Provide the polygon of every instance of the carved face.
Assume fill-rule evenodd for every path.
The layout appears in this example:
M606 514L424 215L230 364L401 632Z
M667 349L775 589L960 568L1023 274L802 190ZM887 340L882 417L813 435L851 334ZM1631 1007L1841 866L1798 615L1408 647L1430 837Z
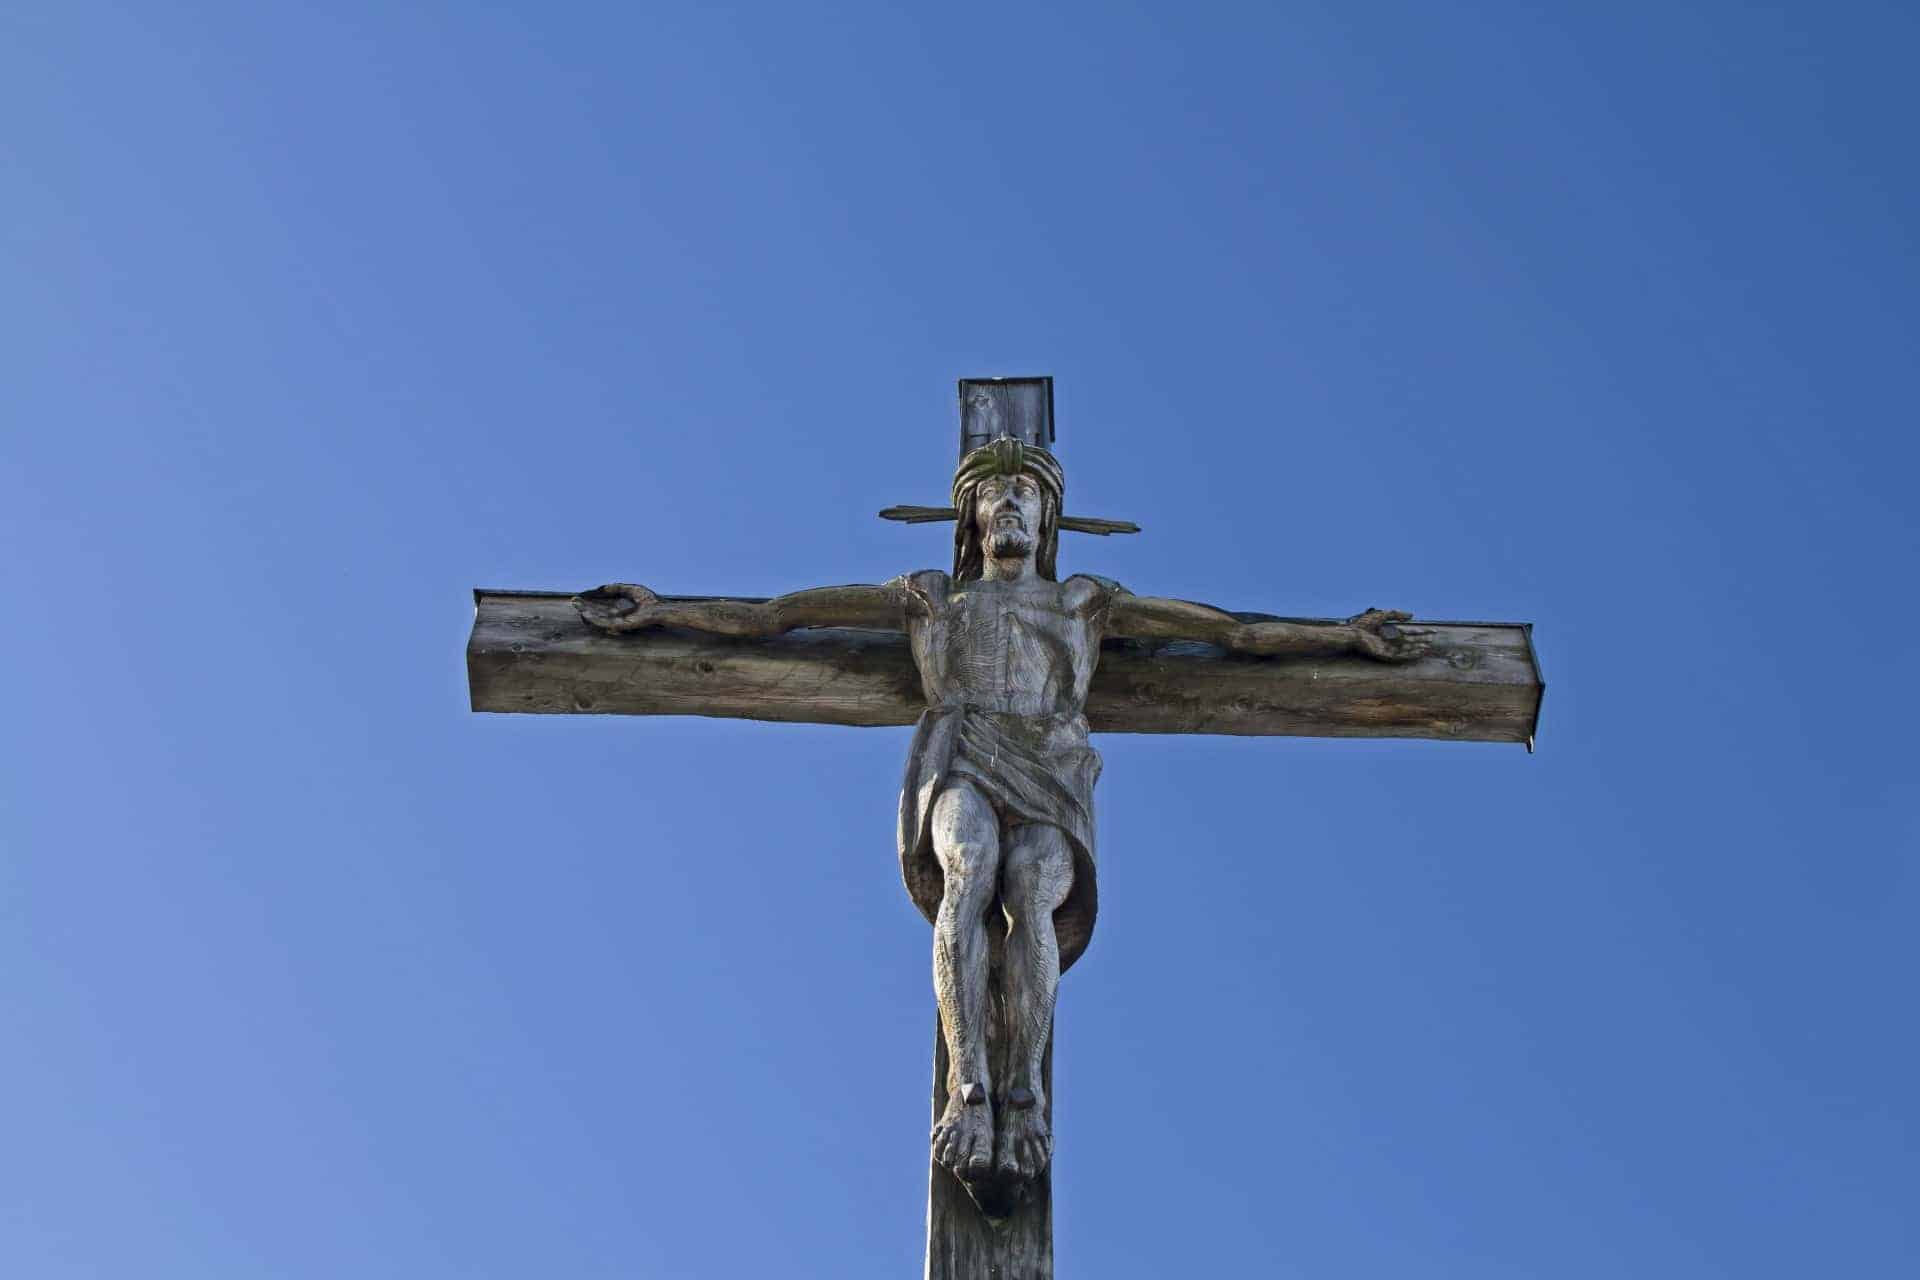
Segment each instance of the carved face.
M1043 502L1040 486L1030 475L990 476L981 482L976 491L974 517L982 546L989 557L997 560L1026 558L1034 553L1041 529Z

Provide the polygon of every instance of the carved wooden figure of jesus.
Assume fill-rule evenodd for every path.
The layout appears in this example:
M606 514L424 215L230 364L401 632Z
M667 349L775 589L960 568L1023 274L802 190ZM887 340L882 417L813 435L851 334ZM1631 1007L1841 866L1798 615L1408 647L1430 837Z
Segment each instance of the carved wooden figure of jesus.
M970 1185L1029 1181L1043 1173L1053 1156L1042 1062L1051 1036L1057 982L1090 940L1097 908L1092 794L1101 759L1088 742L1085 702L1104 636L1200 640L1253 656L1357 654L1384 662L1412 661L1429 646L1404 613L1369 610L1340 625L1242 621L1208 606L1132 595L1114 582L1081 574L1058 582L1054 569L1065 476L1051 452L1006 436L966 453L956 472L953 495L957 518L953 570L916 572L883 584L808 589L769 601L662 601L644 587L618 583L575 598L585 620L610 633L662 626L757 638L811 625L906 631L927 702L916 728L900 802L899 855L908 892L934 926L933 971L948 1065L946 1108L932 1129L933 1158ZM1005 1054L988 1053L995 1011L1004 1019ZM997 941L1001 952L995 991L990 952Z

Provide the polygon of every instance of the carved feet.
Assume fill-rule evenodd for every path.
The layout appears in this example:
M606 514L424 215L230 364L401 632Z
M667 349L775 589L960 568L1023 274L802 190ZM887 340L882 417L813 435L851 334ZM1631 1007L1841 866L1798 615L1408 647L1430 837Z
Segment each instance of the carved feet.
M1025 1181L1036 1178L1046 1169L1052 1155L1052 1141L1044 1100L1033 1090L1020 1085L1009 1090L1005 1106L1000 1114L996 1145L995 1171L1000 1177Z
M963 1181L973 1185L990 1179L1016 1183L1036 1179L1049 1165L1052 1153L1052 1140L1043 1097L1029 1087L1015 1086L997 1110L990 1102L985 1087L977 1082L961 1082L951 1089L942 1117L934 1127L931 1140L934 1159Z
M993 1168L994 1116L985 1088L979 1082L960 1082L951 1088L943 1115L933 1130L931 1141L934 1159L964 1181L978 1181L989 1176Z

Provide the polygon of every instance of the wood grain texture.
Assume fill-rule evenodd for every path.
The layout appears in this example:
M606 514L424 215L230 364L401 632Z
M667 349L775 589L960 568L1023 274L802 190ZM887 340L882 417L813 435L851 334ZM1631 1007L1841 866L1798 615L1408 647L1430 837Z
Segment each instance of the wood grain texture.
M484 712L691 715L864 726L910 725L923 709L923 696L904 634L815 627L764 640L731 639L677 629L605 636L579 620L566 594L480 590L467 655L472 710ZM1087 717L1094 732L1413 738L1528 743L1536 731L1543 687L1526 624L1418 622L1432 632L1435 652L1411 664L1385 665L1356 657L1265 659L1229 655L1215 646L1183 641L1106 641L1088 700ZM1273 615L1240 613L1242 621L1269 620Z
M1053 380L1049 376L964 379L958 381L960 412L960 456L1001 436L1010 436L1028 445L1050 450L1055 446Z
M930 1157L925 1280L1053 1280L1051 1166L1035 1179L1023 1182L988 1182L970 1190L950 1172ZM988 924L990 1010L987 1041L991 1078L1001 1081L1011 1078L1011 1042L1004 970L1006 963L1006 920L996 911ZM931 1117L937 1122L947 1105L950 1058L936 1007ZM1049 1035L1042 1061L1041 1082L1050 1129L1054 1112L1053 1043ZM995 1106L1004 1105L1004 1097L995 1097Z
M1005 1199L989 1194L982 1197L1000 1216L989 1217L955 1176L930 1158L925 1280L1053 1280L1051 1167ZM937 1120L947 1104L948 1055L936 1012L932 1116ZM1052 1114L1052 1046L1048 1043L1044 1076L1049 1122Z

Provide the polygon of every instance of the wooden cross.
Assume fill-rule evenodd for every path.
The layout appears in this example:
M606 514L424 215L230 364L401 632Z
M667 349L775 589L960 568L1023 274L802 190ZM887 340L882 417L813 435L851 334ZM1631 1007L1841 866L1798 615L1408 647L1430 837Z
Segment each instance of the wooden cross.
M1062 513L1050 378L964 380L960 385L961 455L953 506L888 507L882 516L914 523L957 520L955 574L914 574L883 587L827 588L769 601L721 597L658 597L638 587L571 594L479 590L467 657L472 710L517 713L691 715L850 725L919 725L903 808L916 798L932 809L943 787L961 789L958 822L970 804L997 824L1010 869L1024 831L1036 848L1080 849L1061 833L1091 801L1091 779L1077 795L1059 779L1091 757L1086 731L1411 738L1532 744L1544 688L1526 623L1421 623L1417 641L1397 633L1400 616L1371 611L1351 620L1293 619L1136 597L1101 579L1052 580L1052 541L1058 532L1135 533L1131 522ZM990 888L972 927L984 929L986 989L966 1016L986 1024L968 1041L949 981L936 1027L933 1115L950 1132L973 1108L1050 1134L1052 979L1079 954L1091 929L1091 848L1076 853L1073 896L1047 899L1060 942L1044 995L1045 1031L1023 1073L1009 1004L1022 997L1018 910L1011 886ZM1051 1280L1051 1142L1021 1138L1026 1168L961 1164L940 1127L930 1171L926 1276L931 1280ZM951 907L936 869L922 911ZM913 842L903 819L902 866L914 887ZM991 1095L970 1074L998 1083Z

